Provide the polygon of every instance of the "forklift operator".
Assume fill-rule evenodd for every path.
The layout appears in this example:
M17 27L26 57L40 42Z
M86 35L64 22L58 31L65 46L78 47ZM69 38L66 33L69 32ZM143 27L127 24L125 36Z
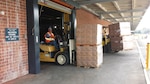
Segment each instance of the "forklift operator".
M52 32L52 28L50 26L48 29L48 32L44 35L46 44L50 45L54 45L57 50L58 50L58 46L56 40L55 42L55 37L53 33Z

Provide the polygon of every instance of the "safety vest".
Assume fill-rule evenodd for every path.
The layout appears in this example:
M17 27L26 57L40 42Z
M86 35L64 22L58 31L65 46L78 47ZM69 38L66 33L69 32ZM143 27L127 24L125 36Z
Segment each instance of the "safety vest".
M52 41L53 39L54 41L54 34L49 32L48 32L44 35L45 39L45 42L48 43ZM49 37L46 37L46 35L49 35Z

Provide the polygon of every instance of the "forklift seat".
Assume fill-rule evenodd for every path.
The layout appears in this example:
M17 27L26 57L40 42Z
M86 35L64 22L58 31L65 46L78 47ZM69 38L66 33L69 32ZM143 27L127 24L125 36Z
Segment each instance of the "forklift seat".
M56 51L56 50L55 46L52 45L40 44L40 49L46 52L52 52Z

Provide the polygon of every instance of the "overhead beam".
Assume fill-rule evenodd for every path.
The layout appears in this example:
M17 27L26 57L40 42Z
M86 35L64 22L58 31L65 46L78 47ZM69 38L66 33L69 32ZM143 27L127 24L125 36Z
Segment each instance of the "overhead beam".
M132 11L135 7L135 0L132 0L132 6L131 4ZM135 13L131 12L132 17L134 16L134 14ZM133 18L132 19L132 23L131 21L132 24L131 25L133 28Z
M129 10L117 11L104 12L99 12L97 13L104 14L116 13L120 13L133 12L142 12L147 10L145 9L132 9L134 10Z
M142 18L142 16L129 16L127 17L121 17L109 18L103 18L106 19L116 19L129 18Z
M80 4L81 5L95 4L95 3L108 2L117 1L119 0L84 0L86 1L81 1L79 2Z
M116 7L117 11L120 11L121 9L117 1L114 1L112 2L115 7ZM121 16L124 17L124 15L123 13L120 13ZM124 18L122 19L126 20Z
M133 23L134 24L136 24L140 22L138 19L138 21L134 20ZM111 20L112 22L119 22L117 21L112 21L113 20L115 19L108 19L106 20ZM127 20L127 22L133 22L131 20ZM123 21L122 20L122 22L123 22Z
M106 11L108 10L99 3L96 3L95 5L102 9L104 12L108 12ZM113 18L115 17L111 14L107 14L111 17ZM101 15L101 14L100 13L100 15ZM114 18L114 20L115 20L115 19Z
M72 0L62 0L62 1L71 5L77 8L80 8L80 4Z
M96 12L84 5L85 6L81 6L82 8L92 13L97 16L101 16L101 14L96 13Z

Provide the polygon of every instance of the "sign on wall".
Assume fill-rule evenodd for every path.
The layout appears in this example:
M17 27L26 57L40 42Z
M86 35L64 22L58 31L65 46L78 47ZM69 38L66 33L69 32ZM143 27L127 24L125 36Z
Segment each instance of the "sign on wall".
M5 40L8 41L18 41L19 39L19 32L18 28L5 28Z

